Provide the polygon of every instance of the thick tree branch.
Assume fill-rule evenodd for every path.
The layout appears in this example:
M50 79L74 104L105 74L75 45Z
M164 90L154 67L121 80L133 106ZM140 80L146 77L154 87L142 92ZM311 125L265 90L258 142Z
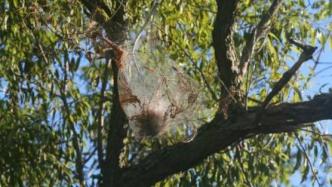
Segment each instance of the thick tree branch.
M237 112L238 108L241 108L243 104L242 98L243 99L240 87L243 77L247 70L249 62L254 54L254 50L257 43L261 38L265 37L271 28L271 20L275 15L281 5L282 0L274 0L269 9L262 17L259 23L253 31L242 52L241 60L239 60L236 53L233 37L233 27L237 10L238 1L217 1L218 9L214 25L213 36L213 44L215 51L215 55L219 71L219 76L222 84L221 95L221 100L219 104L220 112L222 118L227 119L229 115Z
M237 101L236 100L235 86L238 82L236 78L239 72L238 68L239 62L235 49L233 36L234 32L233 28L235 21L235 17L237 12L239 1L237 0L230 1L228 0L216 0L218 7L218 9L214 24L213 37L213 45L215 52L215 56L219 72L219 78L221 82L221 98L220 109L222 112L223 118L227 118L229 110L229 105Z
M235 53L235 49L233 37L234 32L233 28L235 20L236 13L239 2L238 0L233 1L223 0L224 1L217 0L218 10L215 20L214 24L213 37L213 46L215 50L215 55L219 71L219 75L224 84L228 89L233 83L234 78L238 74L237 63L237 57Z
M123 140L126 135L126 131L123 125L127 123L127 118L120 104L119 92L118 87L118 73L119 71L116 60L113 59L118 57L114 56L112 61L113 79L113 95L111 112L109 128L107 142L106 157L105 164L105 172L103 175L103 186L118 186L117 182L119 177L121 173L120 166L120 158L121 151L124 145ZM117 4L116 12L112 18L112 26L108 32L107 32L112 41L118 44L121 44L125 41L127 32L126 33L126 29L127 25L124 20L124 6L121 2Z
M120 167L119 158L121 151L123 147L123 140L126 134L124 127L124 125L127 121L126 116L120 104L118 86L118 68L116 64L116 60L112 60L113 82L113 93L111 113L109 119L109 126L107 134L106 157L102 166L101 165L102 181L101 186L117 186L118 178L121 172ZM113 42L119 45L123 44L126 39L127 31L127 24L124 18L124 6L127 1L120 1L115 4L115 10L113 13L102 0L92 1L85 0L81 0L82 4L88 9L92 18L96 20L106 31L107 35L111 40ZM106 59L112 59L116 58L109 50L106 54Z
M192 142L186 143L181 143L162 149L151 154L136 165L126 169L120 179L122 186L147 186L167 177L172 174L189 169L202 161L208 156L225 149L229 146L253 135L260 134L273 133L290 132L305 126L304 124L327 119L332 119L332 93L316 95L311 101L290 104L286 103L276 106L271 107L266 110L266 115L261 117L261 125L252 123L255 119L257 114L261 108L253 108L241 116L236 121L232 120L226 121L222 124L216 119L205 125L200 129L197 136Z

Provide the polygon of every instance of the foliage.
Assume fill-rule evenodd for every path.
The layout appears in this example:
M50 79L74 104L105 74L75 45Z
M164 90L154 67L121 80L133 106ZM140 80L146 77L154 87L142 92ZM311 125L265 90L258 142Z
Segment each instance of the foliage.
M41 0L0 0L0 176L0 186L45 186L82 184L79 177L82 172L85 183L92 186L97 182L101 174L98 164L97 139L101 138L106 149L109 116L112 104L113 89L112 72L103 58L98 58L101 46L89 32L102 30L102 25L95 26L91 17L87 16L85 8L78 0L57 0L53 1ZM201 164L184 172L172 176L156 184L158 186L268 186L274 183L291 184L291 177L294 172L301 172L303 181L309 178L316 183L311 163L329 171L329 145L325 137L318 135L319 128L312 127L296 133L260 135L243 141L239 144L208 158ZM126 18L131 26L129 42L132 46L136 37L143 29L147 35L141 39L140 53L148 53L152 49L143 48L152 41L157 55L167 55L193 79L201 84L204 106L201 122L208 121L212 118L217 108L215 99L219 97L220 80L218 80L212 43L213 22L217 10L215 1L199 0L186 1L174 0L162 0L158 5L154 14L150 15L154 1L150 0L135 1L131 0L126 3ZM302 0L285 0L277 16L271 21L273 25L271 32L256 46L258 53L254 57L255 65L249 66L249 72L241 89L248 95L247 107L257 105L254 100L263 100L274 84L291 65L299 53L298 49L290 45L287 39L288 35L324 49L327 44L332 45L331 28L332 3L325 0L306 1ZM146 139L139 143L131 135L129 130L121 158L122 166L129 166L134 164L153 150L182 141L181 131L158 138ZM240 3L239 15L236 21L236 31L235 40L239 56L250 33L262 15L270 6L265 0L246 1ZM301 73L274 98L273 103L296 102L303 100L301 90L308 89L311 73ZM116 12L115 1L105 1L111 11ZM97 132L100 122L105 120L101 135ZM318 171L319 176L330 177L322 171ZM331 178L319 182L327 185ZM90 54L95 54L94 60L90 60ZM316 67L311 64L310 68Z

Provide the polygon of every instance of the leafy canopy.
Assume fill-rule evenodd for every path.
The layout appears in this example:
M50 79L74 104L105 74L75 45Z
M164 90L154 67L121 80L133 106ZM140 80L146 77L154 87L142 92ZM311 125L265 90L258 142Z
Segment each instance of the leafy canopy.
M108 67L104 59L95 58L90 62L89 54L98 56L102 47L94 39L89 32L102 30L102 26L94 24L93 15L87 16L85 7L77 0L0 0L0 172L0 186L14 185L35 186L73 185L80 183L78 177L80 169L84 173L86 184L94 185L101 175L97 160L97 139L101 138L106 144L108 128L107 123L110 113L113 82L110 69L105 79L104 72ZM299 172L303 181L309 180L316 184L315 175L323 177L320 183L326 184L330 183L329 150L332 144L327 141L328 136L319 136L320 129L312 127L296 133L263 135L247 140L225 152L221 152L210 157L201 164L185 172L173 176L157 184L157 186L189 186L193 185L206 186L266 186L275 183L292 184L291 175ZM203 121L208 121L217 109L215 100L219 95L219 82L216 78L217 70L212 45L212 37L213 23L217 10L215 1L199 0L186 1L174 0L163 0L157 7L155 13L151 14L154 2L150 0L130 0L125 4L126 18L130 25L129 36L131 45L143 27L146 34L145 39L156 43L154 50L156 55L167 55L193 79L200 83L204 100ZM254 58L255 64L249 67L249 72L241 88L248 96L247 106L258 105L254 101L264 99L273 85L289 67L300 52L286 41L289 34L297 39L324 49L328 43L332 48L331 28L331 2L324 0L307 1L301 0L284 0L277 16L271 20L273 27L267 37L259 41L257 48L258 52ZM245 0L240 3L240 8L236 21L235 45L239 54L242 50L249 34L269 7L269 3L264 0ZM181 131L167 135L160 139L147 139L139 144L129 135L125 140L125 147L121 158L122 166L131 165L159 146L169 145L180 141L184 134ZM272 103L295 102L305 99L300 90L307 90L315 65L308 62L310 73L302 72L274 99ZM116 12L115 1L106 1L111 11ZM97 134L101 116L105 123L101 134ZM139 50L147 53L151 50L145 47L144 40ZM102 114L98 112L102 104L103 110ZM316 168L311 168L312 163Z

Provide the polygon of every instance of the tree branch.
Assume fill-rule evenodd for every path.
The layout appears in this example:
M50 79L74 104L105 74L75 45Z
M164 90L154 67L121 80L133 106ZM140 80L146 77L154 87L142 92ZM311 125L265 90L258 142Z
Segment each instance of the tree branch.
M278 11L279 7L281 6L282 0L274 0L269 9L262 17L260 21L254 30L252 31L251 36L248 40L242 52L242 54L240 64L240 76L241 76L245 75L248 68L248 64L249 64L251 59L255 52L255 47L257 43L260 39L264 38L270 30L271 28L271 23L270 25L271 20L275 15Z
M290 132L298 129L302 127L307 123L328 119L332 119L332 94L328 93L315 96L311 101L296 103L286 103L271 107L266 110L266 115L261 118L261 126L252 123L261 108L252 108L236 120L229 120L222 124L216 119L204 125L200 128L196 138L192 141L188 143L181 143L158 150L139 162L139 164L126 169L120 179L120 184L124 186L147 186L165 178L170 175L190 168L203 161L206 157L225 149L229 146L253 135L260 134L275 133Z
M304 62L312 58L313 53L314 53L317 48L309 45L306 45L298 43L293 40L290 39L291 43L292 43L302 48L302 52L299 58L295 64L288 70L284 73L280 80L276 83L272 89L272 90L267 96L263 102L261 106L260 112L258 112L256 118L253 123L259 123L260 120L269 104L273 98L274 97L285 87L289 81L295 74Z
M298 142L303 154L304 154L306 160L309 166L313 176L318 185L318 186L322 186L322 185L319 181L318 176L317 178L317 174L319 173L315 172L315 170L311 161L310 158L306 152L305 148L300 139L298 135L296 133L295 136Z
M116 1L114 5L114 9L115 11L110 10L103 0L90 1L88 0L80 0L80 1L85 8L89 11L89 15L90 17L101 25L102 25L110 39L117 44L123 44L126 39L127 31L127 24L123 17L125 15L125 11L123 6L126 4L126 0L121 1Z
M233 37L234 32L233 29L235 18L236 13L239 2L238 0L232 1L225 0L223 1L217 0L218 10L215 20L214 24L213 37L213 46L215 50L215 55L219 71L219 75L221 79L224 83L226 87L230 87L234 79L238 72L237 67L237 57L235 53L235 49Z
M75 152L75 167L77 175L76 178L78 179L80 187L84 187L85 185L84 170L84 161L82 155L82 149L80 145L80 137L78 133L76 132L75 127L75 123L72 119L71 116L70 107L67 100L67 85L69 68L68 61L65 60L63 69L64 77L60 91L61 97L60 97L63 103L64 111L64 122L68 121L70 131L72 131L73 135L72 142L73 140L73 145Z
M101 168L102 173L102 177L101 186L117 186L118 178L121 173L119 156L123 147L123 140L126 134L126 130L124 129L124 125L127 121L126 116L120 104L118 86L118 74L119 70L116 64L115 56L108 51L106 54L106 59L112 59L113 83L113 92L111 113L109 119L109 126L107 134L106 157L103 165ZM117 1L114 6L115 8L113 13L108 7L102 0L92 1L85 0L81 0L82 4L88 9L93 19L95 19L105 29L108 36L115 44L121 45L126 40L127 30L127 24L124 18L125 13L124 8L125 0L121 2Z
M110 59L106 59L107 62L106 62L104 71L102 77L102 84L100 94L100 99L98 111L96 116L97 118L97 150L99 167L103 170L104 158L103 144L104 130L104 116L105 104L104 104L106 100L105 95L105 93L110 72L111 61Z
M238 82L236 78L239 72L238 67L238 59L235 48L233 35L234 33L233 26L234 28L235 17L237 12L239 1L237 0L230 1L228 0L216 0L218 7L217 13L214 24L214 29L212 34L213 38L213 45L215 52L215 56L219 72L218 76L221 82L221 98L222 100L219 107L222 112L223 118L227 118L229 112L229 108L228 106L232 104L237 94L235 94L235 86Z
M310 46L308 45L304 45L303 51L300 56L296 63L287 71L285 72L281 78L275 85L272 90L268 95L264 101L262 105L262 107L263 109L267 107L267 106L275 95L277 95L282 89L289 81L295 74L304 62L310 59L317 48L317 47Z

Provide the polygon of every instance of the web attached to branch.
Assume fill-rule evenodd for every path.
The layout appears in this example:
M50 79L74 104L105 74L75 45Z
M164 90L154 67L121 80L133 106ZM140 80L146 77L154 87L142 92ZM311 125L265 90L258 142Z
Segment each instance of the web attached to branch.
M121 105L128 118L130 127L133 131L136 137L158 136L162 134L172 127L186 123L188 119L192 119L195 114L195 109L198 97L198 84L178 68L172 60L164 55L157 52L147 51L149 52L137 52L134 59L132 55L128 54L122 67L119 72L119 78L118 76L120 99Z

